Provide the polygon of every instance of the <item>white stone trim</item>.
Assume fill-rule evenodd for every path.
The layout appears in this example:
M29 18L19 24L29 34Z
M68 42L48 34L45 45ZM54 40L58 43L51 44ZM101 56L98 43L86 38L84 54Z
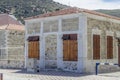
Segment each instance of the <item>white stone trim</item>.
M76 16L84 14L85 15L90 18L91 18L104 21L108 21L116 23L120 23L120 21L115 19L108 18L101 16L96 15L87 13L72 13L74 14L69 14L63 15L53 16L40 18L35 19L25 20L25 22L38 22L43 20L47 21L45 20L56 20L60 18L66 19L69 18L76 17Z
M44 33L43 32L44 36L55 34L58 34L58 32L49 32L48 33Z
M53 16L40 18L35 19L25 20L25 22L34 22L45 21L58 20L61 18L62 19L68 19L78 17L80 15L82 15L82 13L72 13L74 14L69 14L63 15Z
M61 32L61 34L78 34L80 32L78 31L65 31Z
M84 64L86 64L87 54L87 17L84 15L80 15L79 18L79 28L78 41L78 60L77 67L77 71L81 73L84 72L84 69L86 65Z
M44 48L45 44L45 41L43 40L45 40L43 36L43 23L45 22L41 22L41 29L40 33L41 31L40 36L40 58L39 62L41 62L39 64L41 69L44 69L45 67L45 46Z
M59 30L57 36L57 68L59 69L63 69L63 55L62 42L62 34L61 36L62 28L62 19L57 20L59 21L58 30Z
M25 52L24 53L25 57L24 55L25 59L25 64L24 68L27 68L28 58L28 41L27 40L28 36L26 35L28 35L27 28L28 23L26 23L25 26Z
M33 34L28 34L26 35L27 37L32 36L39 36L40 34L41 33L37 33Z

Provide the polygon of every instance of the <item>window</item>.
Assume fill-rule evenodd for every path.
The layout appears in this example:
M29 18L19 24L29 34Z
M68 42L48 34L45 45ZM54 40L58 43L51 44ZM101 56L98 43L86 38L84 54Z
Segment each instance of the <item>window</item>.
M93 35L93 58L94 60L99 59L100 59L100 35Z
M107 36L107 59L112 59L113 57L113 37L111 36Z
M29 37L28 40L29 41L28 44L28 57L31 58L35 58L39 59L39 36L31 36L33 37Z
M78 49L77 38L77 34L64 34L62 38L63 40L63 60L66 61L77 61L78 53Z

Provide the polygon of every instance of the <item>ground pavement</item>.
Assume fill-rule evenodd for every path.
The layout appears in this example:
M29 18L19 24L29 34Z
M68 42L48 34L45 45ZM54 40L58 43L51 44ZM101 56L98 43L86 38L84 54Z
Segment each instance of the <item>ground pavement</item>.
M96 75L98 76L94 75L88 75L75 73L69 72L52 71L42 71L38 73L28 73L25 71L10 69L0 69L0 73L3 73L3 80L120 80L120 72L107 73Z

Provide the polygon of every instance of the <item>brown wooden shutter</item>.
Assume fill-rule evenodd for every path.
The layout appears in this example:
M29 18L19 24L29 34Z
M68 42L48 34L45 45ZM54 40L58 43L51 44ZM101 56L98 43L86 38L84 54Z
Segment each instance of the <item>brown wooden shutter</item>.
M28 57L31 58L35 58L39 59L39 41L31 41L29 42L28 43Z
M111 36L107 36L107 59L112 59L113 57L113 37Z
M77 40L70 40L70 46L71 44L70 48L71 46L70 50L71 54L70 52L70 60L73 61L77 61L78 57L77 59L78 55L78 49L77 45L78 47Z
M68 61L69 59L69 40L64 40L63 43L63 59L64 61Z
M78 51L77 47L78 49L77 38L77 34L67 34L63 35L63 60L66 61L77 61L77 56L78 58L77 54L78 56Z
M93 35L93 59L100 59L100 35Z

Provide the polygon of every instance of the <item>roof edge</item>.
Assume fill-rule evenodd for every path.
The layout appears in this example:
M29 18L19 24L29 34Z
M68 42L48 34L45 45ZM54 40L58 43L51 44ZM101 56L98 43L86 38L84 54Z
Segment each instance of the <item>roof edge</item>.
M47 17L56 16L61 15L65 15L75 13L82 13L83 12L91 14L100 16L113 19L118 20L120 20L120 18L116 17L117 16L113 16L106 14L102 13L92 10L85 9L81 8L73 7L69 7L71 8L65 8L58 11L54 11L52 12L46 13L39 15L26 18L23 20L29 20L42 18Z

